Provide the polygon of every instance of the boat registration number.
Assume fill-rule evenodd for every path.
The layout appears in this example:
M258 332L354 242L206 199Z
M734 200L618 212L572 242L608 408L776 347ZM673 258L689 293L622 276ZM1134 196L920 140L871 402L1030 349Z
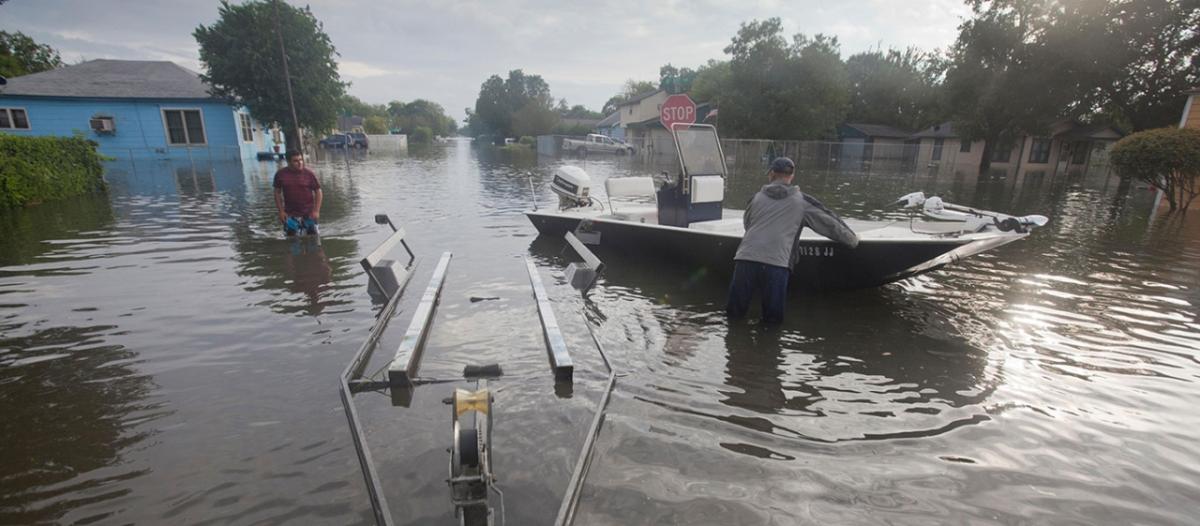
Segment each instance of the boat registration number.
M835 251L834 247L826 246L807 246L801 245L797 247L798 255L802 256L819 257L830 257L834 256Z

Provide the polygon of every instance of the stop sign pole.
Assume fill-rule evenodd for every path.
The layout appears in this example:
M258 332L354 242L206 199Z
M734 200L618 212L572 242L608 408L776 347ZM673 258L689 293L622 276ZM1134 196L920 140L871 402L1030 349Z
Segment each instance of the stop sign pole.
M668 97L661 106L660 115L660 122L669 132L672 128L672 125L678 123L695 124L697 115L696 105L688 95L684 94L676 94Z

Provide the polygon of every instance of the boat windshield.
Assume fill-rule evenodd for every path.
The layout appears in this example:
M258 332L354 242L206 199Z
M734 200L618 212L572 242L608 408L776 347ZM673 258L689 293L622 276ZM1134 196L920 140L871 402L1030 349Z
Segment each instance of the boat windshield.
M685 174L689 176L710 175L718 175L725 176L726 172L715 127L698 125L686 127L675 127L673 131L679 151L681 165Z

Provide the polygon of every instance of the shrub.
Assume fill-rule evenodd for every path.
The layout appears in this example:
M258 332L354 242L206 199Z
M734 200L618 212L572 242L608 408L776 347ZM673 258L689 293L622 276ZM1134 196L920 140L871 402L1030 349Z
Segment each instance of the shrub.
M430 143L434 137L431 128L424 126L419 126L413 129L408 138L411 143Z
M1200 174L1200 130L1177 128L1161 128L1136 133L1122 139L1114 146L1110 156L1111 161L1120 176L1134 178L1160 188L1168 199L1169 207L1173 211L1180 207L1185 211L1200 191L1197 185Z
M519 144L532 147L536 147L536 139L531 136L521 136L519 140Z
M104 191L102 157L97 151L95 142L79 137L29 137L0 134L0 210L92 192Z

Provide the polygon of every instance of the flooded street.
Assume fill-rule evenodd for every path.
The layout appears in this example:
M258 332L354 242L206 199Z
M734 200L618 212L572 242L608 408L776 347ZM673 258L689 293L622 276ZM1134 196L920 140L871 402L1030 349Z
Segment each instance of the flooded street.
M539 238L527 219L533 181L541 207L557 202L547 186L553 167L565 162L585 167L599 188L606 177L653 174L666 168L623 157L554 160L462 143L414 149L405 155L337 156L311 165L325 188L320 243L281 239L272 198L273 163L113 163L108 167L109 195L47 203L0 218L0 524L346 524L371 522L370 504L337 391L337 376L366 337L377 312L358 261L391 234L372 219L383 212L404 229L421 262L368 372L391 356L442 251L455 253L420 373L437 378L457 378L466 364L500 363L505 375L490 384L495 394L494 465L509 524L552 524L607 377L587 331L587 316L619 374L575 524L1185 524L1200 505L1200 446L1191 433L1200 426L1200 217L1152 217L1153 193L1105 175L1002 174L982 177L934 171L866 174L801 168L795 182L845 217L879 218L879 206L915 189L991 210L1050 216L1050 224L1019 241L934 273L875 289L794 297L782 328L724 320L727 275L602 251L606 273L585 301L562 277L571 253L560 240ZM451 410L442 401L464 382L418 386L407 408L371 392L355 399L392 510L398 524L453 524L447 476ZM537 262L576 365L573 389L555 389L522 256ZM726 207L740 207L762 184L762 166L740 167L728 184Z

